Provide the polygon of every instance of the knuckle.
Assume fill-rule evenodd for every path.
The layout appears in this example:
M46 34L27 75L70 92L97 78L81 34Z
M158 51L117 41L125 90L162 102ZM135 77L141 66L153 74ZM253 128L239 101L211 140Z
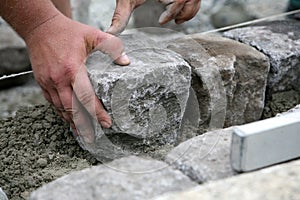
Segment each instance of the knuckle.
M55 86L57 86L59 85L67 79L72 79L75 75L75 68L73 63L69 62L65 62L61 67L62 67L62 71L60 72L51 72L49 76L49 79L51 83Z

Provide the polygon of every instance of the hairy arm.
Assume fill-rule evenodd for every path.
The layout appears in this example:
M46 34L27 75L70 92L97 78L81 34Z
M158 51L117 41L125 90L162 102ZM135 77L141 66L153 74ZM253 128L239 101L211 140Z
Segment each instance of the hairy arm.
M51 1L47 0L37 0L33 1L29 0L0 0L0 14L15 30L21 37L25 39L29 33L37 27L59 14L59 12L54 6Z

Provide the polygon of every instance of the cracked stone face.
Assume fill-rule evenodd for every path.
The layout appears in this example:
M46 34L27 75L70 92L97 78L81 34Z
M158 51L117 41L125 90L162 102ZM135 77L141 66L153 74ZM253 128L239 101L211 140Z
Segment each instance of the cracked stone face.
M113 145L110 141L111 137L127 137L127 139L122 139L118 138L118 142L132 140L130 142L150 145L155 144L163 145L173 143L176 141L178 131L180 127L189 94L191 75L190 67L179 55L168 49L161 48L152 41L147 41L146 39L133 36L122 36L123 44L127 47L126 52L132 63L128 66L118 66L114 64L100 52L95 52L90 56L86 62L90 79L97 95L102 102L105 108L111 117L113 122L112 128L103 130L97 124L96 141L91 148L104 154L112 154L107 157L116 158L131 152L123 152L122 147ZM104 135L109 138L104 139ZM119 155L115 157L112 155Z

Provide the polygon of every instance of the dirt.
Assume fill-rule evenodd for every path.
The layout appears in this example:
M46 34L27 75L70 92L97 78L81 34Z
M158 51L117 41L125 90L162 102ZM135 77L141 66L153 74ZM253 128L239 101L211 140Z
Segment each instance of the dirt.
M40 105L42 106L28 107L19 110L14 118L0 119L0 185L7 195L9 199L14 200L24 199L28 197L29 193L40 186L72 171L80 170L89 167L98 163L89 153L80 148L68 127L54 112L50 105Z
M300 92L293 90L288 90L290 91L286 91L273 94L268 101L267 101L263 112L262 119L264 119L276 116L277 114L285 112L299 104L300 104Z

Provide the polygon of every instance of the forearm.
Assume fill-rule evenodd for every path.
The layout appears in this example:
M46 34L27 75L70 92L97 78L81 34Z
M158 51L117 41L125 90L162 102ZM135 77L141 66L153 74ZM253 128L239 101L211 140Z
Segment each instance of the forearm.
M72 18L72 12L70 0L51 0L57 9L60 11L66 16L70 18Z
M0 0L0 14L15 30L23 39L27 38L29 33L35 29L35 28L56 16L61 13L58 11L50 0L33 0L35 1L29 0Z

